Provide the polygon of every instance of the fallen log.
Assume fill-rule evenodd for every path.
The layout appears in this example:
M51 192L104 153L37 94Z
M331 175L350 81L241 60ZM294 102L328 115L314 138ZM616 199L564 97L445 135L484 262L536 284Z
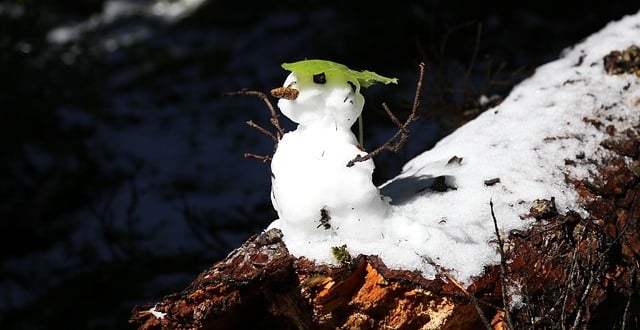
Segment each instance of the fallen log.
M558 160L566 170L564 176L549 178L548 185L558 185L575 193L574 209L559 208L555 197L543 196L531 201L528 213L520 216L529 221L526 227L502 231L500 218L491 211L496 236L489 242L499 256L498 262L484 266L483 272L472 276L470 281L460 281L447 269L434 262L437 272L432 276L413 270L390 268L380 256L365 254L341 259L339 264L326 264L290 254L281 231L274 228L254 236L224 259L202 273L184 291L167 296L160 301L135 307L130 322L140 329L474 329L485 327L494 329L640 328L638 273L640 258L640 55L636 43L640 38L640 13L611 24L582 43L567 51L561 59L539 69L537 75L554 70L572 70L576 77L559 83L534 77L524 84L537 84L537 91L553 90L564 97L580 99L593 98L597 102L576 104L583 107L576 113L589 129L583 134L551 135L538 142L550 144L558 142ZM596 145L577 153L562 153L563 149L574 151L559 141L570 140L578 145ZM504 149L515 157L519 157L519 150ZM493 186L501 180L487 180L484 185ZM504 110L499 106L488 111L496 114ZM528 124L523 122L520 129L527 135ZM523 97L513 91L508 100ZM564 108L558 111L574 111Z

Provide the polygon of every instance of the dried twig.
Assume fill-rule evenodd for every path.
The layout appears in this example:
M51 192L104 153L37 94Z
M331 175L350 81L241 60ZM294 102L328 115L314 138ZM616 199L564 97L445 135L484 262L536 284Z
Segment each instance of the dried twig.
M419 78L416 87L416 91L411 112L409 116L402 125L384 102L382 105L388 116L390 117L391 121L399 127L398 132L383 144L383 145L363 156L358 155L347 163L346 167L352 167L355 163L368 160L378 155L386 150L396 153L402 149L408 140L409 134L408 126L414 121L418 119L418 114L417 114L421 99L421 94L424 76L425 67L425 63L419 63Z
M489 330L493 330L490 323L484 314L478 300L474 295L469 293L460 283L447 273L444 273L444 276L453 284L459 289L460 289L465 296L469 299L475 308L479 315L483 324L484 324L485 328Z
M489 204L495 232L498 242L500 257L500 275L502 287L502 291L503 309L505 313L504 319L508 329L513 329L510 318L510 314L507 307L507 295L506 291L507 287L506 282L506 264L504 248L504 242L500 235L496 217L494 211L493 203L490 198Z
M578 264L579 260L578 259L579 250L580 246L579 242L583 240L586 236L587 230L587 226L584 226L580 234L580 238L578 242L576 242L573 253L572 254L570 267L568 277L572 282L578 282L582 274L583 273L575 270L579 267ZM570 290L574 283L571 282L572 286L567 288L564 293L562 301L562 308L560 317L562 329L565 329L567 308L567 304L569 299ZM550 311L549 315L556 306L556 304ZM573 280L575 275L576 278L575 281Z
M634 296L635 286L636 288L637 272L637 267L633 269L632 275L630 279L631 283L630 287L634 289L629 294L625 307L623 315L621 329L626 329L631 328L631 324L627 324L628 320L631 321L630 318L630 309Z
M407 128L403 126L403 125L395 116L390 110L386 103L383 103L382 106L386 113L394 124L401 130L407 131Z
M270 121L276 130L276 134L269 133L270 137L275 137L275 141L276 143L281 139L284 134L284 131L280 125L279 120L279 116L273 105L269 100L266 94L258 91L252 91L244 89L236 92L230 92L223 94L226 96L235 96L239 95L244 96L252 96L260 98L267 106L269 108L271 115ZM264 133L260 128L259 130Z
M575 316L574 321L570 329L574 330L579 328L580 323L584 322L583 313L585 312L586 304L586 300L592 289L594 285L596 280L601 277L601 276L604 271L605 259L601 257L595 270L589 270L589 279L583 291L577 306L578 309Z
M255 123L251 120L250 120L246 122L247 125L258 130L260 132L268 136L277 144L279 140L277 136L276 136L266 129Z
M268 156L257 155L252 153L245 153L243 154L244 158L253 158L261 160L264 163L266 163L272 160L272 157Z
M579 329L580 323L584 321L582 316L585 311L586 307L585 307L588 296L591 292L596 280L602 277L603 273L605 272L605 268L607 264L607 259L605 258L615 244L625 235L627 230L632 222L630 221L625 224L625 225L620 232L615 238L600 255L597 265L595 270L590 271L590 275L589 280L586 285L579 300L578 305L578 310L574 319L571 329Z

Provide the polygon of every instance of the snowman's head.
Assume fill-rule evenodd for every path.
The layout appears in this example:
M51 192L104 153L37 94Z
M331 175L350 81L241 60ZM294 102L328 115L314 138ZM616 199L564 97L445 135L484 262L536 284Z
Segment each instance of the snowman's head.
M285 81L282 88L277 90L283 91L284 95L273 92L274 95L282 97L278 102L278 106L283 114L293 121L303 126L309 126L315 124L325 125L329 124L349 128L356 122L362 111L364 103L364 98L360 93L360 85L356 79L349 80L347 76L331 71L312 74L304 72L292 72Z
M271 94L279 98L278 106L282 113L293 121L303 126L317 125L329 125L350 128L361 114L364 103L364 98L360 93L360 88L369 86L375 83L397 83L397 79L384 77L373 72L352 70L345 66L331 61L314 59L282 64L283 68L291 72L281 88L274 89Z

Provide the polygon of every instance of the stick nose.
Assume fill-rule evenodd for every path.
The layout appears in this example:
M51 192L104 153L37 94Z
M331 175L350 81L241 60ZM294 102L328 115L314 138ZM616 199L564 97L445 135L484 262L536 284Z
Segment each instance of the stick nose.
M294 100L298 97L299 93L297 89L289 87L279 87L271 90L270 93L273 96L277 98L290 100Z

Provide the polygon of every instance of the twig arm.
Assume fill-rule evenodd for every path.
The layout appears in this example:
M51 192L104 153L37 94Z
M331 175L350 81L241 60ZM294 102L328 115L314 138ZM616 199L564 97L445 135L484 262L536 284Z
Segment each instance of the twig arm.
M408 126L413 122L418 119L418 110L421 100L421 94L424 76L425 67L425 63L419 63L419 76L411 112L409 116L404 123L400 123L396 116L392 113L386 103L381 104L392 122L400 129L395 134L382 145L376 149L363 156L358 155L348 162L346 166L351 168L355 163L365 161L374 157L386 150L396 153L400 151L405 146L409 136L409 131Z
M251 96L256 97L262 100L267 106L270 112L271 116L270 122L276 130L276 135L277 140L276 142L280 140L284 134L284 129L280 125L279 120L279 116L275 108L271 102L268 98L267 95L261 92L243 89L235 92L230 92L223 94L226 96L238 96L236 95L245 96Z
M250 120L246 122L247 125L251 127L268 136L277 144L279 140L276 136L266 129L255 123L251 120Z
M244 156L246 158L252 158L260 160L264 163L266 163L272 160L272 157L268 156L257 155L252 153L244 153L243 157Z

